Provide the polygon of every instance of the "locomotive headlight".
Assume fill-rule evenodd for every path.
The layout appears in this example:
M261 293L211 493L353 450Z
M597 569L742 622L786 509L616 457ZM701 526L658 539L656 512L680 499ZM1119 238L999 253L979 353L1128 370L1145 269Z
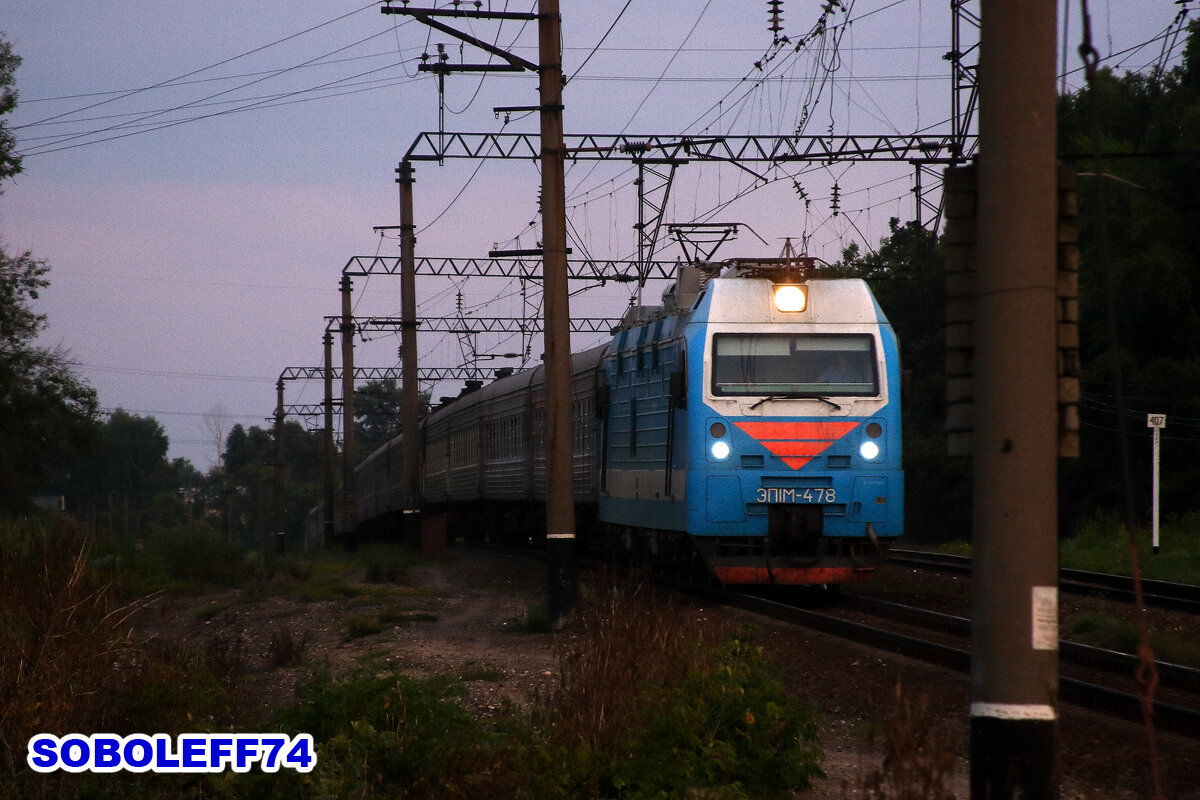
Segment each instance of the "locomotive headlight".
M874 460L880 454L880 447L873 441L869 440L863 442L860 446L860 455L867 460Z
M774 287L774 302L777 309L782 312L802 312L806 310L807 304L807 287L796 285L779 285Z
M725 441L715 441L711 447L711 452L714 457L719 460L724 460L730 455L730 447Z

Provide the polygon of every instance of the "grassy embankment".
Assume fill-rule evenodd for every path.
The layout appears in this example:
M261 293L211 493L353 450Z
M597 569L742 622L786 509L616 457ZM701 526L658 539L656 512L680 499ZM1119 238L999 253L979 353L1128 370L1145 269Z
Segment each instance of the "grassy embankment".
M237 545L204 528L155 532L135 541L93 536L69 519L0 520L0 798L334 797L512 798L786 797L819 774L816 711L789 698L746 631L714 630L645 589L604 589L583 604L567 635L558 638L559 683L532 712L509 707L494 717L474 718L459 701L465 691L461 674L413 680L370 658L357 670L336 676L307 650L305 640L282 626L270 637L268 664L305 669L310 676L287 709L268 709L258 704L243 642L219 635L170 647L139 637L134 621L161 592L184 593L225 586L227 599L201 607L199 617L212 619L232 606L279 595L299 603L340 599L346 640L377 635L386 626L432 620L427 604L411 602L428 592L407 580L411 556L394 549L371 550L353 559L340 554L280 558ZM34 773L25 763L26 742L36 733L265 732L312 733L319 761L313 773L171 775ZM483 670L470 679L500 678Z

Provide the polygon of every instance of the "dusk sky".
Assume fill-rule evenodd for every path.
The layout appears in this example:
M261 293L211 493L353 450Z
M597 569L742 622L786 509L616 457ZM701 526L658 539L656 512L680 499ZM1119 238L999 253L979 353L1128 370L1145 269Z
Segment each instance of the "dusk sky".
M98 391L101 406L157 418L170 437L170 454L209 469L219 454L206 422L266 426L275 404L275 383L284 367L320 366L326 316L340 313L338 280L352 255L400 255L395 232L373 229L399 224L395 168L419 132L439 129L438 80L416 67L442 43L451 62L483 63L489 56L403 16L380 14L380 3L222 0L164 4L116 0L88 5L0 0L0 31L24 61L16 76L21 104L9 118L25 167L0 195L0 234L10 255L28 250L52 266L39 309L50 318L43 344L67 348L78 374ZM790 43L775 47L764 0L562 3L566 133L651 135L949 133L951 5L943 0L848 0L830 14L825 35L806 38L822 12L818 2L783 2L781 32ZM886 234L889 217L914 218L911 166L882 164L751 165L757 176L735 165L695 162L678 168L665 216L668 222L739 222L749 227L717 257L778 255L786 238L831 262L852 242L867 251ZM534 247L540 239L537 164L531 160L417 163L415 209L420 256L483 257L493 247ZM580 162L568 167L567 192L574 255L628 259L635 253L636 175L628 162ZM1166 37L1181 6L1167 0L1091 0L1092 37L1106 67L1141 72L1179 62L1184 37ZM537 116L496 114L493 107L536 104L538 80L530 73L451 74L445 81L445 130L537 133ZM537 309L537 284L522 288L518 281L425 279L417 287L420 316L470 315L518 317ZM456 26L536 62L536 24L471 21ZM1059 61L1068 91L1080 87L1080 3L1060 0ZM399 315L399 279L377 276L356 282L356 315ZM576 316L618 315L631 296L627 285L583 289L571 299ZM419 337L422 365L448 367L463 364L463 346L454 335L425 333ZM356 346L358 366L396 367L398 337L386 332ZM479 352L543 352L539 334L531 343L495 335L476 342ZM289 382L286 403L319 403L321 383ZM535 4L492 2L484 8L530 11ZM663 234L660 260L681 255ZM456 393L458 385L442 384L434 395Z

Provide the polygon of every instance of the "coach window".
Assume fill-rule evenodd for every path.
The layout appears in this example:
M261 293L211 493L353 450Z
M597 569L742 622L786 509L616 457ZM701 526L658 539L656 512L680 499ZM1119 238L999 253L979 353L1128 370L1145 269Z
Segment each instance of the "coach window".
M630 397L630 455L634 457L637 453L637 397Z

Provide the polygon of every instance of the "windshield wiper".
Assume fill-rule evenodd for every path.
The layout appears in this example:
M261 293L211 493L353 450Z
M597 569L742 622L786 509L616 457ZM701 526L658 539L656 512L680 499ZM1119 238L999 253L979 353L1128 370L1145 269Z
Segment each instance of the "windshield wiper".
M776 394L763 397L750 406L750 410L756 409L763 404L770 401L785 399L816 399L825 403L831 406L836 410L841 410L842 406L827 397L814 395L799 397L794 395L782 394Z
M754 403L749 408L752 410L757 408L766 402L781 399L787 399L790 395L769 395L763 397Z

